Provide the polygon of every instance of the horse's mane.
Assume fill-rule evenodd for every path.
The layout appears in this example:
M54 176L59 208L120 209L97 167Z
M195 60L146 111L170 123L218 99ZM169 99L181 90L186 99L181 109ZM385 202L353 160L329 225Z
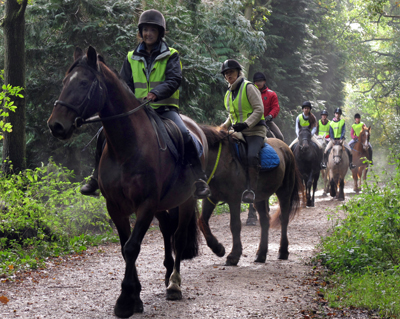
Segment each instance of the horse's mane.
M208 144L211 145L215 144L215 143L219 142L223 139L228 136L228 132L224 130L220 130L220 128L218 127L208 125L200 124L200 127L203 131L207 139Z

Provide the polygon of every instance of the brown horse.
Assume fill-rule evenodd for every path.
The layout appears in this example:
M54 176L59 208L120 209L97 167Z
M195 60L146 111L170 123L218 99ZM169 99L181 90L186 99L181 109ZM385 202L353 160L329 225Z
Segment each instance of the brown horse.
M349 164L349 158L346 150L343 145L343 140L341 141L335 141L335 143L331 150L328 160L327 168L330 180L330 195L337 198L338 200L342 201L345 199L344 190L344 180L348 170Z
M353 163L356 167L352 171L353 178L354 182L354 191L359 192L361 189L362 177L366 182L366 177L368 169L369 163L372 159L369 154L369 143L371 131L371 127L368 128L364 126L362 130L359 135L358 140L353 145L352 151L353 159ZM358 186L358 179L360 180L360 184Z
M330 185L329 186L329 181L328 170L326 169L321 169L320 173L321 173L322 180L324 185L323 190L323 194L321 195L326 197L329 191ZM327 144L327 142L325 138L325 135L321 136L316 136L316 137L322 146L323 150L324 151L325 151Z
M182 299L181 288L180 266L181 260L194 257L198 254L197 217L195 213L196 202L192 198L194 178L189 167L179 164L170 152L159 146L159 140L147 113L153 109L145 110L144 104L138 101L125 83L119 79L117 74L110 70L91 46L86 55L78 47L74 54L75 61L69 69L63 81L63 89L48 121L48 125L53 135L61 140L69 138L79 123L92 121L88 117L98 113L104 127L107 143L102 155L99 168L99 184L106 201L108 211L118 231L123 254L126 264L121 293L115 305L114 312L119 317L129 317L135 312L143 312L143 304L140 298L141 286L138 276L135 263L140 250L141 243L154 216L159 219L161 231L164 237L165 253L164 265L166 269L165 283L167 287L167 299ZM205 157L208 151L207 143L204 133L191 119L184 117L185 124L203 144ZM136 213L136 222L131 233L129 217L132 213ZM176 222L167 212L179 214ZM175 252L175 262L172 253L172 247Z
M220 257L224 256L226 250L212 233L208 223L216 204L221 201L228 203L230 210L230 226L232 234L233 244L232 250L226 261L226 265L237 265L242 253L242 246L240 237L241 225L240 215L241 197L246 185L246 171L239 161L236 155L232 150L232 144L227 132L208 126L201 126L207 138L209 147L209 158L206 173L212 177L209 183L212 195L209 199L203 199L202 214L199 220L199 224L208 245L215 254ZM275 149L281 161L278 167L270 171L260 171L256 193L255 205L259 215L261 230L261 237L255 261L262 263L266 261L268 246L268 233L270 225L275 226L281 225L281 239L278 259L287 259L289 254L287 231L289 221L295 216L298 211L300 199L299 194L303 192L301 178L297 170L295 159L292 152L285 143L278 139L270 138L267 142ZM269 197L276 192L280 206L280 211L276 213L270 222L269 209ZM215 173L211 174L216 166Z

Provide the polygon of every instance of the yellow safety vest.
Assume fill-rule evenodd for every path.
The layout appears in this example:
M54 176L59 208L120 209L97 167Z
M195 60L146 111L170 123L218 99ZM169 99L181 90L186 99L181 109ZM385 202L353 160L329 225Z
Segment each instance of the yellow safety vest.
M363 124L365 123L361 122L358 124L354 123L352 126L353 130L354 130L354 134L358 137L361 131L363 126L365 125Z
M165 73L168 60L173 54L179 52L171 47L170 49L156 57L151 69L150 75L147 75L145 59L139 56L133 55L134 51L130 51L128 54L128 60L131 66L135 89L134 93L137 98L142 98L146 97L148 93L158 85L165 81ZM161 106L173 106L179 108L179 90L177 90L168 98L152 103L151 105L155 110Z
M337 139L341 137L342 133L342 128L345 123L346 122L342 119L340 119L340 120L336 122L332 120L331 122L330 120L330 126L332 127L334 134L333 138Z
M301 113L298 117L300 126L303 127L311 126L310 125L310 123L308 119L307 120L303 118L303 116Z
M329 133L330 127L330 123L329 119L325 125L324 125L321 120L321 118L318 122L319 124L318 130L318 134L319 136L328 135Z
M225 93L224 104L229 114L232 124L235 124L239 122L242 123L253 113L253 109L249 101L247 96L247 92L246 88L250 81L244 80L241 85L237 96L233 102L232 99L232 92L229 90ZM262 115L261 120L265 120L264 115Z

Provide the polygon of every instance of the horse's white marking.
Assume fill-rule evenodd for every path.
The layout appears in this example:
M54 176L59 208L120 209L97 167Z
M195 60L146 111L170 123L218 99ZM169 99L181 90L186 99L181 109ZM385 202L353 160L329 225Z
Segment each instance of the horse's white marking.
M70 80L70 82L74 81L74 78L75 80L78 76L78 71L75 71L75 73L71 75Z

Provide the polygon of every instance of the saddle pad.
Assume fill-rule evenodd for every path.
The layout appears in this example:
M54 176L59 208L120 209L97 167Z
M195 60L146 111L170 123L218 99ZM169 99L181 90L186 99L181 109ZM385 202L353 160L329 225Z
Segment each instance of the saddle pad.
M273 147L266 143L264 143L264 145L261 149L259 154L261 165L261 170L264 171L269 171L277 167L280 163L280 159ZM238 156L240 160L241 160L239 152L239 145L235 142L235 147L236 153Z

